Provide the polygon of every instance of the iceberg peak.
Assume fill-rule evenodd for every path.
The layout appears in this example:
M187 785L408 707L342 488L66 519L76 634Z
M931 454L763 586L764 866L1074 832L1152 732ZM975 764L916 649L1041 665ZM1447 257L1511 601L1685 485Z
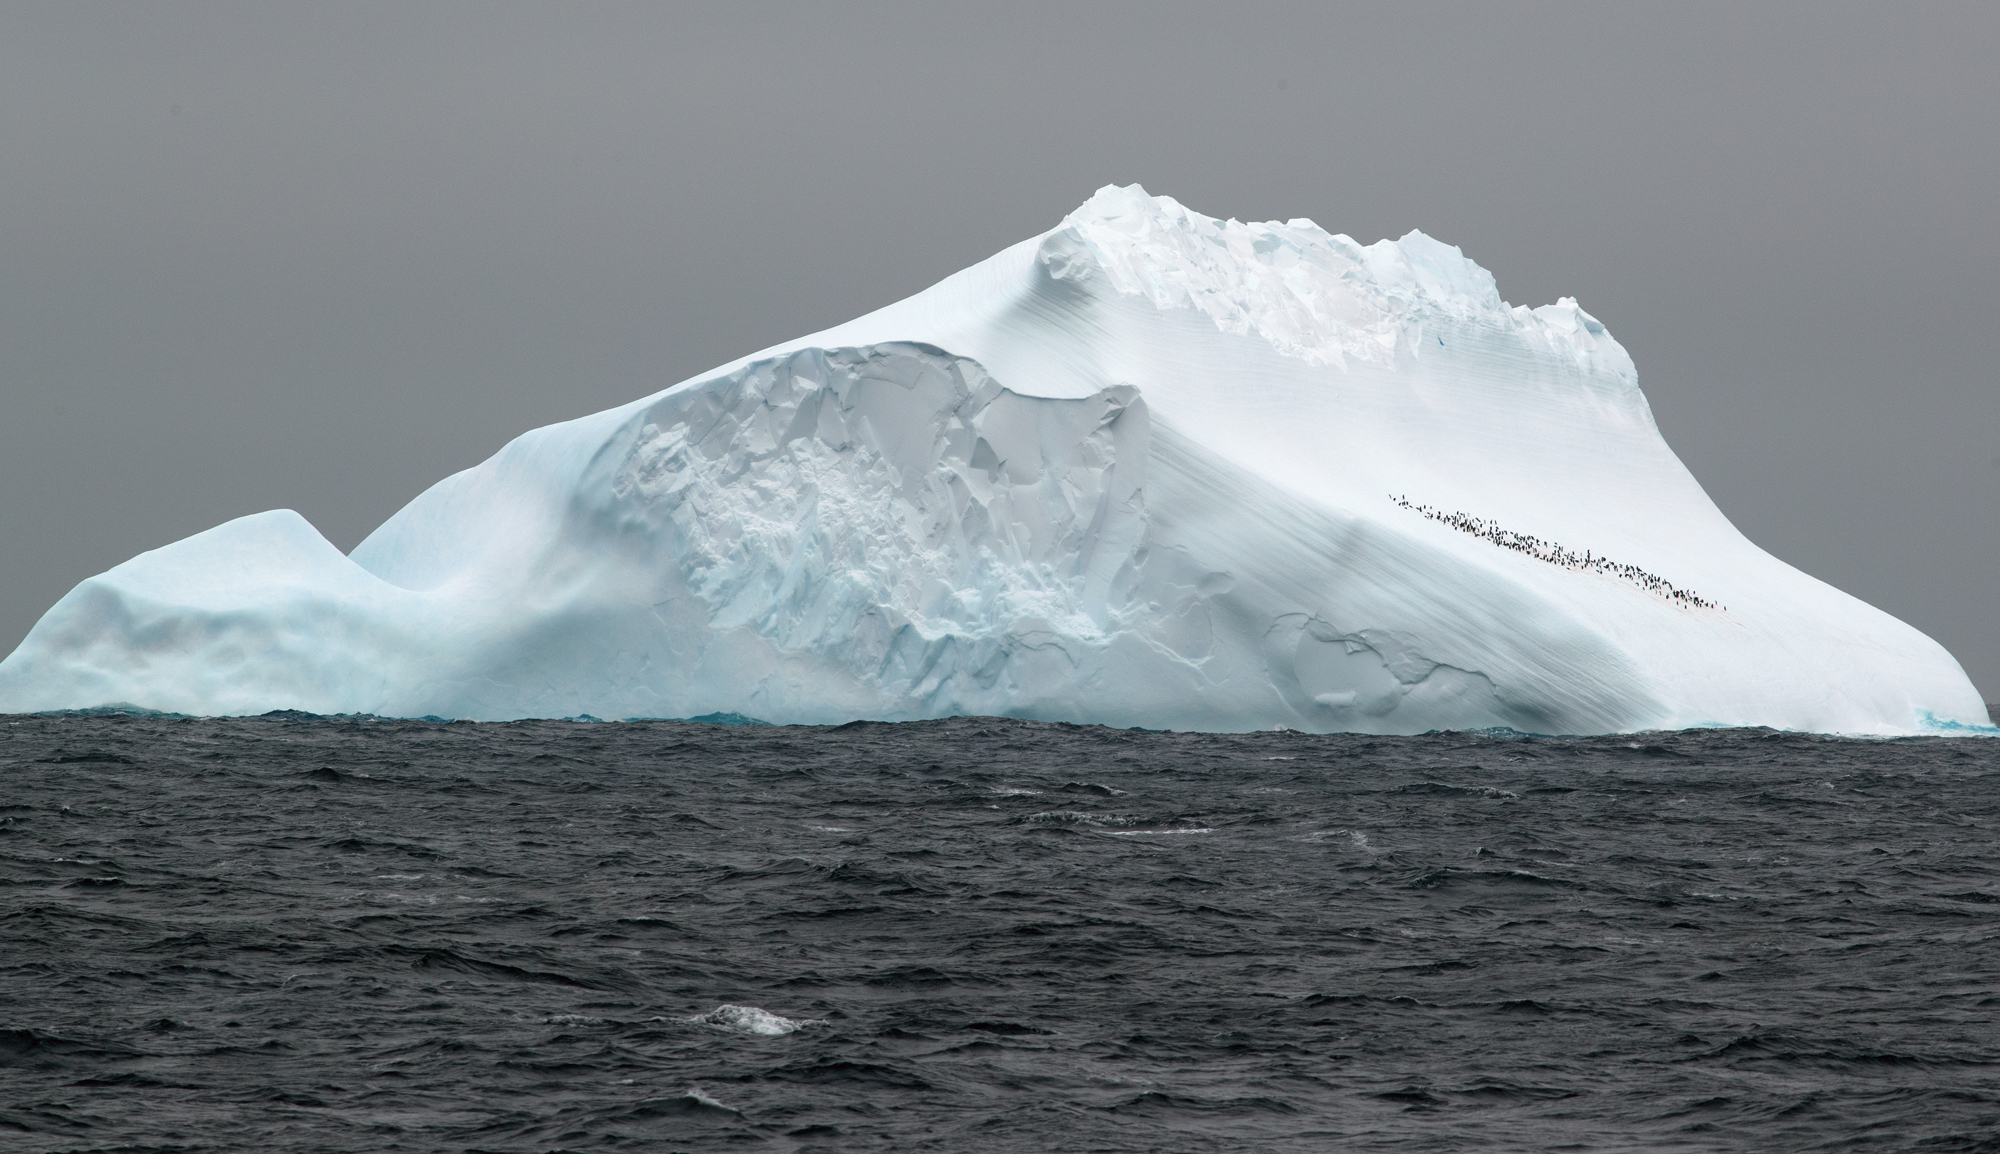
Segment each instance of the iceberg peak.
M1103 187L1043 240L1037 256L1055 279L1087 284L1099 281L1112 292L1148 299L1158 310L1191 309L1207 315L1223 332L1259 335L1282 353L1313 363L1345 367L1352 360L1391 364L1397 355L1457 331L1508 331L1520 339L1562 347L1581 364L1635 383L1628 355L1598 322L1578 325L1565 314L1511 307L1501 299L1494 276L1458 249L1417 230L1363 247L1346 234L1331 234L1309 219L1256 223L1212 218L1135 185ZM1563 299L1569 310L1584 316L1571 298Z

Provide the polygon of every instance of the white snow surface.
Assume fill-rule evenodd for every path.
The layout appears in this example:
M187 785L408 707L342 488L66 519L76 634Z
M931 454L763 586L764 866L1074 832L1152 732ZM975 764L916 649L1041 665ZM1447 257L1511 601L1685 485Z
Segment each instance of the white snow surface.
M0 712L124 706L202 715L301 711L468 718L749 716L792 724L984 714L1169 729L1417 732L1448 727L1582 734L1716 724L1882 735L1988 725L1979 695L1949 653L1913 628L1772 558L1735 531L1660 437L1626 351L1574 299L1532 310L1502 302L1491 274L1420 232L1364 247L1304 220L1256 225L1214 220L1135 187L1106 187L1057 227L875 314L754 355L620 408L525 433L484 463L435 484L344 556L293 511L273 511L230 522L90 577L52 608L0 669ZM1531 539L1614 566L1561 565L1493 540ZM1634 574L1649 574L1716 607L1668 597ZM1478 533L1414 509L1476 518Z

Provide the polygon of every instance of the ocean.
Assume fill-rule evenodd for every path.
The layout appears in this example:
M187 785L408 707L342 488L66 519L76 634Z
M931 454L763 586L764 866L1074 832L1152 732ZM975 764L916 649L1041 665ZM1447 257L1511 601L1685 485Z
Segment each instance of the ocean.
M2000 1150L2000 740L1973 737L1864 741L1741 729L1593 738L1152 733L982 718L811 728L661 722L468 724L276 715L220 721L121 716L0 718L0 1151L1549 1151Z

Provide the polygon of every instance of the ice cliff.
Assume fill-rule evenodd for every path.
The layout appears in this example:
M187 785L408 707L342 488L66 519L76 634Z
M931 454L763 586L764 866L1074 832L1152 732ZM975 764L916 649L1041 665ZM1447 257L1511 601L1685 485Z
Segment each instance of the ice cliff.
M809 723L976 713L1160 728L1414 731L1486 727L1569 734L1719 724L1882 734L1987 722L1978 695L1950 654L1911 627L1770 557L1733 529L1660 437L1624 349L1571 299L1533 310L1506 305L1488 272L1421 232L1364 247L1302 219L1265 225L1213 220L1137 188L1105 188L1057 227L895 305L603 413L526 433L482 465L440 481L344 556L295 513L279 510L234 521L90 577L51 609L0 669L0 712L129 705L203 715L295 710L451 717L687 717L722 712Z

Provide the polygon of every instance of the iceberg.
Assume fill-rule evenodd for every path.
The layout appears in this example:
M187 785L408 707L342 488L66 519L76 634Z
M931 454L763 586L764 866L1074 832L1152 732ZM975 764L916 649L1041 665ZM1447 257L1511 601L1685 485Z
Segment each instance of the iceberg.
M622 407L525 433L484 463L433 485L345 556L296 513L277 510L229 522L86 579L49 611L0 667L0 712L123 706L209 716L288 710L480 719L741 715L788 724L988 715L1162 729L1414 732L1490 728L1580 734L1727 724L1884 735L1988 724L1982 700L1954 658L1918 630L1775 559L1737 533L1660 436L1626 350L1571 298L1535 309L1507 305L1486 270L1421 232L1364 246L1304 219L1258 224L1212 219L1137 187L1105 187L1056 227L879 312L751 356Z

